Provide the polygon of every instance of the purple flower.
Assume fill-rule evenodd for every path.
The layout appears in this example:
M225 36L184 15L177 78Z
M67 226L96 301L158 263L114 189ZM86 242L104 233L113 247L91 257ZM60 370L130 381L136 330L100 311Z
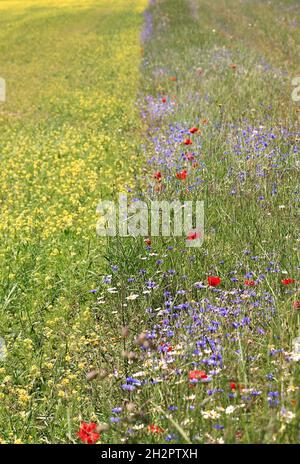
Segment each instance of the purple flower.
M156 285L156 283L154 281L148 280L146 283L147 288L149 289L153 289Z
M116 407L112 409L112 412L118 414L122 412L122 407Z
M120 387L124 390L130 391L134 391L135 390L135 386L134 385L124 384Z

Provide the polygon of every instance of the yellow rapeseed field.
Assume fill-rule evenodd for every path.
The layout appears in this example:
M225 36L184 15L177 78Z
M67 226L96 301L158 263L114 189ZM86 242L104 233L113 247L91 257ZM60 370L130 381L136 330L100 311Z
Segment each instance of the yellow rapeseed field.
M96 235L96 207L98 202L131 184L139 156L139 118L136 103L141 51L139 37L145 0L90 0L0 1L0 76L6 80L7 98L0 106L0 335L6 346L6 358L0 361L0 440L7 443L32 442L64 442L73 440L80 420L92 420L99 411L102 396L108 392L91 391L85 380L86 373L90 368L89 359L100 344L107 344L107 335L90 309L92 296L89 292L101 274L103 244Z

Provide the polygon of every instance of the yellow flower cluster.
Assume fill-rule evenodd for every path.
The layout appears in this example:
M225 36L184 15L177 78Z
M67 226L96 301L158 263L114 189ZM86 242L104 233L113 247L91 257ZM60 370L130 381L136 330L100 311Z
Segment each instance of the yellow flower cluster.
M7 99L0 108L0 338L5 340L7 351L6 360L0 360L0 442L68 441L70 421L77 419L73 430L77 430L79 417L93 417L98 406L89 398L90 389L85 377L95 359L103 360L96 350L108 343L104 338L106 330L96 323L90 311L88 290L97 284L100 270L102 243L96 235L96 207L99 201L109 197L131 185L138 165L139 147L139 116L136 103L139 74L140 51L139 36L145 0L86 0L5 1L0 2L1 28L0 74L6 81Z
M7 83L7 102L0 107L1 140L0 201L1 213L0 234L24 240L35 234L46 239L56 233L70 230L80 235L87 235L89 229L94 230L96 219L95 210L100 197L132 181L137 153L136 136L137 129L136 112L133 102L136 93L138 76L137 69L140 51L137 39L137 18L143 2L132 2L128 8L134 17L129 24L117 24L118 34L104 30L110 26L101 17L112 2L101 2L101 6L96 7L97 2L87 2L80 9L75 1L59 2L45 2L50 9L37 10L37 18L41 23L40 28L33 25L22 43L10 37L9 43L5 39L12 25L0 29L0 42L5 44L12 64L8 64L5 50L1 57L1 70ZM20 2L1 2L1 8L8 17L12 17L17 27L19 19L17 14L29 21L35 17L31 6L39 6L37 1ZM86 16L86 25L80 18L77 30L69 32L67 23L63 31L56 29L55 16L57 7L67 16L73 7L78 8L78 17ZM41 43L37 51L32 44L37 40L41 41L42 26L49 16L54 18L46 30L51 34L46 38L53 43L54 50L49 50L49 43ZM126 2L119 0L113 2L113 15L126 15ZM62 49L61 32L67 33L66 44ZM76 29L76 16L69 26ZM21 61L20 54L25 56L26 65Z

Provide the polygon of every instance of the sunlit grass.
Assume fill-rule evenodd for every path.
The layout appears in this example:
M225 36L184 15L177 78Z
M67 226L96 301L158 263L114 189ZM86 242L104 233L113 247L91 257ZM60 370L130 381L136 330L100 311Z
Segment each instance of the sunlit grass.
M299 6L295 0L258 1L159 0L148 7L142 44L138 43L145 1L0 1L0 76L7 80L7 101L0 106L0 220L1 244L0 338L5 340L8 357L0 362L0 437L3 442L75 443L81 421L102 424L100 443L274 443L294 443L299 441L299 365L293 358L293 340L299 335L298 247L297 204L299 193L299 108L291 99L291 79L297 75ZM129 186L131 199L203 200L205 205L205 233L203 247L186 249L184 238L112 238L105 242L96 238L96 207L100 198L112 197ZM208 284L207 276L218 276L217 288ZM188 135L194 143L188 148L182 142ZM188 173L185 180L175 176L184 169ZM187 130L194 125L200 130L192 135ZM152 175L159 170L162 177L158 180ZM193 161L185 156L191 150Z

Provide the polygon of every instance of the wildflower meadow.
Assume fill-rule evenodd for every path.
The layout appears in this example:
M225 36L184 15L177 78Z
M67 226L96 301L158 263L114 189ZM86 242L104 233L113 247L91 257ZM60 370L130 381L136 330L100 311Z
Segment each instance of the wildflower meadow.
M299 281L300 3L296 0L12 0L0 0L0 444L165 444L300 444L300 294Z

